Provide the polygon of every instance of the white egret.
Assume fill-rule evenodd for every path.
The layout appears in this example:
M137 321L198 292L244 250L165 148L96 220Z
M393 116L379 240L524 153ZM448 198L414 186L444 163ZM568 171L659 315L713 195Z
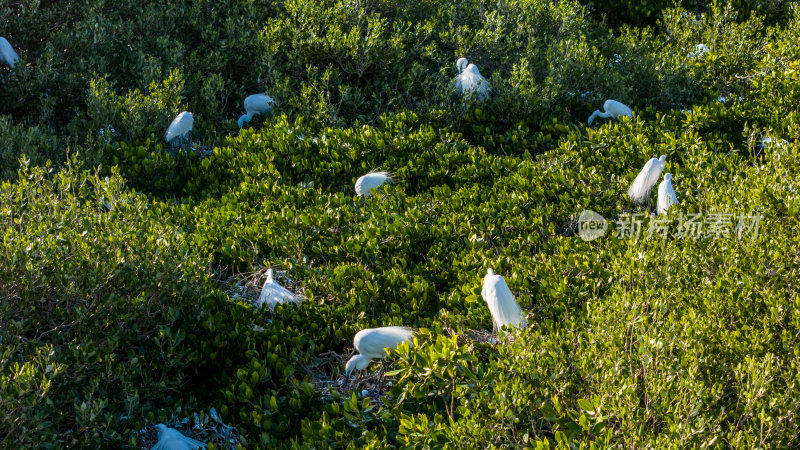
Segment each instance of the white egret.
M371 172L358 178L355 184L355 190L358 196L367 196L371 195L371 190L377 188L386 183L393 183L393 176L388 172L382 171L377 172Z
M345 365L345 383L348 383L351 375L354 370L363 370L367 368L372 359L384 359L387 355L385 349L390 348L394 349L403 342L413 343L414 331L408 327L394 326L389 326L362 330L355 334L353 343L355 348L359 353L350 358Z
M769 136L766 136L759 139L759 144L760 148L764 148L768 146L773 145L780 148L787 148L789 144L788 140L782 139L778 140L773 138Z
M177 115L176 117L169 126L166 133L165 138L168 143L176 139L183 139L191 132L193 125L193 116L191 112L184 111Z
M208 446L204 443L188 437L184 435L179 431L162 424L154 425L158 432L159 441L152 448L152 450L193 450L199 448L205 448Z
M528 324L527 319L502 276L494 273L493 269L489 268L483 282L481 293L489 308L493 318L493 323L495 330L500 330L503 326L510 327L525 328Z
M595 110L588 119L588 124L590 127L596 117L608 118L611 117L618 120L622 116L633 117L633 112L631 108L622 103L615 100L610 99L605 101L603 106L604 112L599 110Z
M457 94L469 97L476 95L479 100L484 100L488 98L491 90L491 85L480 73L477 67L473 64L468 64L467 58L458 58L456 65L459 73L456 79L456 90Z
M695 50L688 55L689 58L692 59L699 57L710 51L710 49L705 44L701 43L695 46Z
M651 189L657 182L661 173L664 169L666 156L662 154L658 159L652 158L646 163L632 183L628 191L628 197L633 201L637 203L641 203L645 200L649 200L649 194Z
M267 278L263 286L256 304L258 306L263 306L265 305L272 309L278 304L291 303L299 303L299 297L279 284L273 279L273 269L268 269L267 274Z
M19 58L18 54L16 53L11 45L7 39L3 37L0 37L0 60L8 65L12 68L14 68Z
M255 115L262 114L269 114L273 109L275 101L271 97L265 94L254 94L245 98L244 103L244 107L246 111L246 114L241 116L238 120L239 129L243 127L245 122L249 122Z
M662 181L659 186L658 191L657 211L659 215L666 214L668 209L671 205L679 203L676 194L672 185L672 176L670 173L666 173Z

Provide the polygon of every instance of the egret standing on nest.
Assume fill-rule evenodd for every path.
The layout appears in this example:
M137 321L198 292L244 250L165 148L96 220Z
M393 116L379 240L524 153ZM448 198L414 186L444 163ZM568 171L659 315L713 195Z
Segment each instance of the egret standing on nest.
M295 294L278 284L273 278L273 271L270 267L267 272L267 278L263 286L259 297L256 303L259 307L265 305L272 309L279 304L284 304L285 302L294 303L298 303L298 298Z
M176 139L182 140L186 138L193 128L193 116L191 112L184 111L177 116L168 127L165 137L166 141L169 143Z
M456 63L459 73L456 79L456 93L468 98L475 94L479 100L484 100L488 98L491 90L491 85L480 73L477 67L473 64L468 64L467 58L459 58Z
M162 424L154 425L158 432L159 439L155 446L152 447L152 450L191 450L208 447L204 443L188 437L184 435L179 431Z
M646 163L634 180L628 191L628 197L633 201L637 203L641 203L646 200L649 202L650 191L657 182L661 173L664 169L666 156L662 154L658 159L652 158Z
M372 359L384 359L387 355L385 349L390 348L394 349L403 342L413 343L414 331L407 327L393 326L360 330L357 334L356 332L353 343L356 350L360 353L355 355L348 360L345 366L345 384L348 383L351 375L354 370L363 370L367 368Z
M633 117L632 109L622 103L615 100L610 99L605 101L603 108L605 112L601 112L600 110L595 110L588 119L588 124L590 127L596 117L608 118L611 117L618 120L622 116Z
M393 177L389 172L382 171L378 172L371 172L358 178L355 184L355 190L358 196L367 196L371 195L371 190L379 187L384 184L393 182Z
M246 111L246 114L241 116L238 120L238 124L239 128L243 128L245 122L249 122L255 115L262 114L268 114L273 110L274 104L274 100L269 96L265 94L254 94L245 98L244 103L244 107Z
M678 204L677 196L672 185L672 175L669 173L665 173L663 180L660 184L658 190L657 211L659 215L666 214L669 207L673 204Z
M12 68L14 68L19 58L19 57L7 39L0 37L0 60L8 65Z
M699 57L710 51L710 49L705 44L701 43L695 46L695 50L688 55L689 58L692 59Z
M489 307L493 320L494 331L498 331L503 327L511 327L524 328L528 326L527 318L519 306L503 277L494 273L493 269L489 268L487 274L484 278L481 294Z

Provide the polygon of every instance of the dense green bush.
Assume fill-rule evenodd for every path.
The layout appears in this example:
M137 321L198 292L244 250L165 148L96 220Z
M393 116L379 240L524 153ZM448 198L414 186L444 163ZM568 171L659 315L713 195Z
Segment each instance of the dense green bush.
M622 11L618 3L593 3L589 11L574 1L462 1L120 2L77 1L0 3L0 31L20 52L21 65L0 72L0 447L145 447L149 424L176 422L213 407L238 430L242 447L491 447L574 448L797 447L800 434L798 268L800 97L800 20L796 6L765 11L756 6L645 3L634 19L662 18L658 28L636 28L628 17L607 15L608 26L589 12ZM623 195L645 161L663 153L680 202L666 217L675 228L690 214L731 214L727 235L721 237L644 239L657 223ZM367 395L337 383L358 329L402 324L419 329L416 344L392 351L384 390L372 386ZM480 338L493 321L480 295L481 279L490 267L505 277L532 325L495 343ZM457 56L475 61L494 88L490 101L470 104L451 95ZM264 310L251 306L267 266L280 271L279 280L305 296L303 303ZM235 130L243 96L264 89L279 100L276 112ZM162 142L165 126L182 109L196 113L192 142L177 148ZM611 97L633 106L636 117L585 127L586 117ZM588 208L610 221L609 234L588 243L578 237L577 217ZM354 180L370 170L392 171L394 182L370 197L355 197ZM641 213L644 233L639 240L620 239L618 219L623 213ZM762 216L758 236L736 234L740 214ZM689 57L700 42L711 52Z

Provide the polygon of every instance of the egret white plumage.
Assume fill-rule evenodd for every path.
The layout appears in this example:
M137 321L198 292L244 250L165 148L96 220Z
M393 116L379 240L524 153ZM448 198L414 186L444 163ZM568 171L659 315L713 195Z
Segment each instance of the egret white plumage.
M267 274L267 278L263 286L256 305L261 306L267 306L272 310L277 304L292 303L300 302L298 296L283 287L273 279L273 269L268 269Z
M628 197L633 201L637 203L641 203L649 198L650 191L657 182L661 173L664 169L666 156L662 154L658 159L652 158L647 161L631 185L628 191Z
M495 330L499 330L503 327L511 327L524 328L528 326L527 318L519 306L503 277L494 273L493 269L489 268L487 274L484 278L481 293L489 308L492 315Z
M473 64L468 64L467 58L458 58L456 65L459 73L456 79L456 93L463 96L468 97L474 95L480 100L484 100L488 98L491 90L491 85L480 73L478 68Z
M249 122L255 115L262 114L268 114L274 109L274 99L265 94L254 94L245 98L244 103L244 107L246 111L246 114L241 116L238 120L239 129L243 127L245 122Z
M604 111L596 110L592 113L588 119L588 125L591 126L596 117L608 118L611 117L618 120L622 116L633 117L633 112L631 108L622 103L608 98L604 103L603 107Z
M182 139L188 136L193 127L193 116L191 112L184 111L177 115L175 119L171 123L168 128L166 133L165 138L168 143L176 139Z
M206 444L197 440L188 437L184 435L179 431L162 424L154 425L158 432L159 441L152 448L152 450L192 450L200 448L207 448Z
M663 181L659 185L658 192L657 211L659 215L666 214L669 207L674 204L678 204L677 196L672 185L672 176L669 172L664 175Z
M359 353L350 358L345 365L345 374L346 378L345 383L349 382L349 379L353 371L366 369L370 363L372 359L384 359L387 355L385 349L390 348L394 349L403 342L413 343L414 331L408 327L394 326L389 326L362 330L355 334L353 343L355 348Z
M393 176L388 172L381 171L377 172L371 172L358 178L355 184L355 190L358 196L367 196L371 195L371 190L379 187L384 184L393 182Z
M689 54L689 58L691 59L696 58L705 54L709 52L710 50L705 44L701 43L696 45L694 51Z
M19 58L18 54L16 53L11 45L7 39L3 37L0 37L0 60L12 68L14 68Z
M789 144L788 140L782 139L778 140L773 138L769 136L765 136L759 139L759 147L764 148L773 145L782 148L787 148Z

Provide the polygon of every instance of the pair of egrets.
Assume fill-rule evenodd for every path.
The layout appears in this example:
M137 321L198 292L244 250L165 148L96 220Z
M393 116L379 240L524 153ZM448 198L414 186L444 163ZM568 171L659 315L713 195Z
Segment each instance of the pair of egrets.
M636 203L643 203L646 199L649 203L650 192L652 188L658 180L665 166L666 155L662 155L658 158L652 158L647 161L631 185L628 191L628 197ZM666 173L658 188L657 211L659 215L665 214L671 205L679 203L674 189L672 185L672 174Z
M271 97L265 94L254 94L245 98L244 103L246 114L241 116L237 121L239 128L243 127L245 122L249 122L254 116L261 114L269 114L273 109L275 102ZM193 113L186 111L182 111L171 123L166 132L165 138L168 143L172 142L173 140L186 138L193 128Z
M366 369L373 359L382 359L387 356L386 348L396 349L403 342L413 343L414 331L407 327L391 326L361 330L355 335L353 343L355 348L358 353L349 359L345 366L346 384L353 371ZM484 278L481 294L487 304L493 319L493 324L496 331L504 328L525 328L528 324L527 317L519 306L503 277L494 273L493 269L489 268Z

